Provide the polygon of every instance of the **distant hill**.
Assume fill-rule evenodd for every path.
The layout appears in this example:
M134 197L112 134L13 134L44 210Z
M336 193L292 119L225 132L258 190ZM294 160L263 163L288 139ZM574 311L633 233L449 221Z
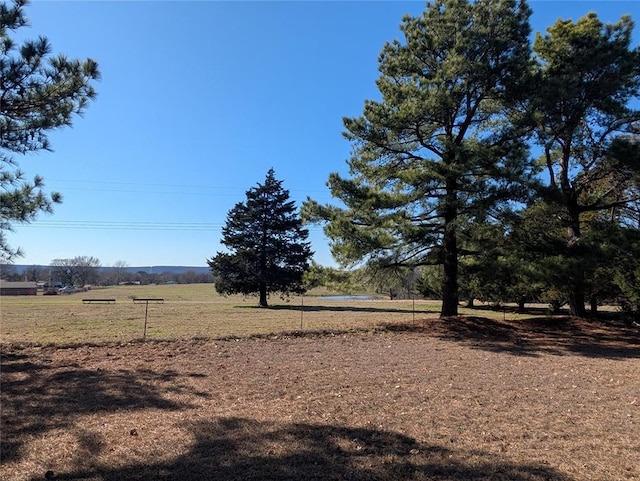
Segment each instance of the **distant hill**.
M167 272L174 274L181 274L188 271L192 271L198 274L207 274L211 272L209 267L195 266L130 266L123 269L129 273L145 272L151 274L161 274ZM26 270L34 267L34 265L13 264L13 267L17 273L22 274ZM39 269L47 269L51 266L45 265L36 265L35 267ZM100 272L108 271L111 267L106 266L99 268Z
M124 270L131 273L144 272L158 274L169 272L173 274L181 274L188 271L192 271L198 274L207 274L211 272L210 267L194 266L140 266L136 267L128 267ZM110 269L110 267L104 267L100 269L106 270Z

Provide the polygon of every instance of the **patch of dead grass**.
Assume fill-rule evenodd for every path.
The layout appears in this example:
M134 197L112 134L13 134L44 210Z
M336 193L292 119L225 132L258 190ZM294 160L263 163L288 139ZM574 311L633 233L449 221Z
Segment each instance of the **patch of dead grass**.
M326 331L320 335L277 335L242 339L141 342L68 348L4 346L2 354L2 479L22 481L43 479L49 469L61 480L123 481L128 480L417 480L603 481L640 479L640 351L637 330L575 320L534 320L527 324L490 320L462 318L448 321L428 320L400 328L396 325L365 331L344 333Z

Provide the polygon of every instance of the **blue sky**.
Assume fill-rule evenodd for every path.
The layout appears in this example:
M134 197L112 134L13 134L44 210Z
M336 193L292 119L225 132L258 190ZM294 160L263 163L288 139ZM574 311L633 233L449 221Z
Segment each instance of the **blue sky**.
M99 258L104 267L122 260L133 266L176 265L202 266L223 247L218 243L227 213L272 167L299 206L308 195L321 202L332 201L326 183L330 171L345 173L350 146L342 136L342 116L360 116L365 99L376 99L377 57L384 43L400 37L399 25L403 14L420 15L425 1L313 1L261 2L175 1L35 1L25 9L32 25L18 34L31 38L44 35L52 42L53 52L79 58L91 57L99 62L102 78L96 85L98 97L71 127L50 134L52 150L15 158L29 177L40 173L45 179L47 191L60 191L65 198L52 215L41 215L31 225L15 225L16 231L8 234L9 243L26 251L19 264L48 264L54 259L87 255ZM536 1L531 1L533 31L542 31L560 18L576 19L593 10L605 21L617 21L622 14L630 14L640 23L640 1ZM333 265L329 249L320 227L309 226L316 262ZM634 43L640 42L640 27L636 27Z

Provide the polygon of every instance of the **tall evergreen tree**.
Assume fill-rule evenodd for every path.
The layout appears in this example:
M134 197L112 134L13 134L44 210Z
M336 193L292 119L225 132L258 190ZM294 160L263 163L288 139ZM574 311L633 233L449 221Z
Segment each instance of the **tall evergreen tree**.
M458 260L465 252L460 235L460 218L472 223L477 217L487 222L498 203L519 198L528 173L527 152L521 133L515 131L511 107L521 100L530 66L529 20L530 10L525 1L507 0L438 0L428 3L421 17L405 16L400 26L405 43L395 40L385 45L379 57L380 76L377 85L382 97L381 101L366 100L362 117L344 118L345 136L353 145L352 156L348 161L351 179L332 173L328 182L333 195L347 207L323 206L308 199L303 214L313 221L326 221L325 232L331 240L334 257L345 266L363 261L386 266L443 264L441 317L454 316L458 314Z
M26 41L19 48L10 36L10 32L29 25L23 8L27 4L27 0L14 0L12 5L0 2L0 261L7 262L21 254L19 249L13 249L7 244L6 231L11 230L13 223L30 222L41 212L51 212L53 204L62 201L59 193L47 194L43 191L43 179L38 175L30 182L25 179L12 155L50 149L47 133L57 128L71 125L73 116L83 112L89 100L96 96L92 83L100 77L96 61L90 60L71 60L62 55L51 57L51 47L47 39L41 36L37 40Z
M227 216L226 224L222 231L222 244L228 248L230 252L220 252L208 261L215 279L216 291L222 294L259 294L259 306L268 307L268 293L279 292L283 294L304 292L303 274L308 268L312 253L308 239L308 230L303 228L294 201L289 200L289 191L282 187L282 181L276 179L274 169L269 169L265 182L246 191L246 203L237 203Z
M535 90L529 107L534 112L537 139L543 150L542 162L547 168L550 186L548 199L562 207L562 220L565 231L564 274L567 281L570 310L573 315L582 316L586 314L585 295L587 264L592 261L593 253L583 241L585 222L598 213L624 210L639 199L637 178L640 171L640 150L636 139L632 137L634 123L640 121L640 111L629 106L640 97L640 48L631 48L631 38L634 24L628 15L615 24L603 24L593 12L576 21L558 20L544 35L538 34L533 46L537 62Z

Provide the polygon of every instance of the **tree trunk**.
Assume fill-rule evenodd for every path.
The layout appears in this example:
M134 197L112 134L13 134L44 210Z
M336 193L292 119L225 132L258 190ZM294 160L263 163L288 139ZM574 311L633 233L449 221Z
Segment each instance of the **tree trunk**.
M259 301L259 307L267 308L268 307L267 296L267 287L265 283L260 284L260 289L259 296L260 294Z
M580 246L581 233L580 222L580 212L578 207L577 196L573 187L569 187L562 190L569 218L567 249L567 258L569 273L568 292L570 312L572 316L582 317L586 317L585 298L585 288L582 252Z
M458 294L458 258L457 239L455 223L457 215L457 185L455 179L447 179L447 185L446 204L444 207L444 257L443 261L444 272L442 293L443 299L440 317L457 316L459 299Z
M570 226L571 234L568 247L569 279L568 288L569 294L569 306L571 315L578 317L586 317L585 298L585 285L584 278L583 261L578 243L580 238L579 226Z
M586 317L585 298L584 291L584 287L573 281L569 287L570 288L569 295L569 302L570 312L572 316L581 317Z
M595 317L597 317L598 309L598 298L594 295L593 294L590 298L590 307L591 315Z
M520 298L518 302L518 312L520 313L524 313L525 311L525 307L526 299L524 298Z

